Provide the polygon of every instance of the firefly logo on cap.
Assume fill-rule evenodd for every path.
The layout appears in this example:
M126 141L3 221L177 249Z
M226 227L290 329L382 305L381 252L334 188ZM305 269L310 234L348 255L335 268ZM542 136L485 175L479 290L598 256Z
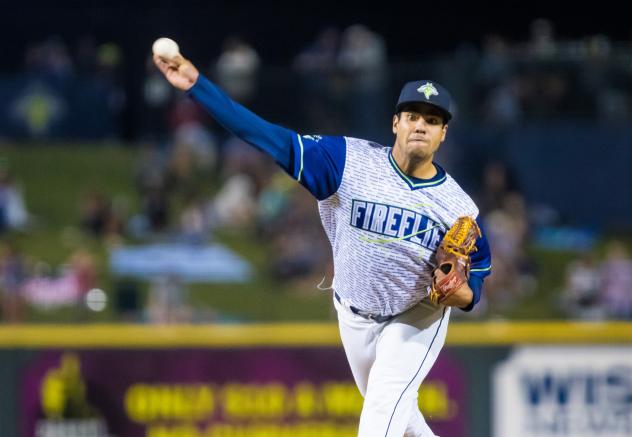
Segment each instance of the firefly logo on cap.
M439 95L438 91L437 90L433 84L429 82L426 82L426 83L420 86L417 90L419 92L424 94L427 100L429 100L432 95Z

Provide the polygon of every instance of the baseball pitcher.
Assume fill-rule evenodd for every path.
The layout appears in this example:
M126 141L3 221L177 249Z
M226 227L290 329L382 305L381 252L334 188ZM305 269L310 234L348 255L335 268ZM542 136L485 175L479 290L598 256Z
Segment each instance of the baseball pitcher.
M479 211L471 199L445 170L432 159L445 138L452 112L450 95L440 84L429 80L409 82L403 87L392 118L394 144L391 148L367 140L338 136L302 135L264 120L232 100L198 71L190 61L178 54L170 58L154 56L154 62L170 83L198 102L224 127L242 139L273 157L280 167L317 198L322 223L332 247L334 264L333 303L337 311L341 338L355 380L364 400L358 433L362 437L435 436L418 409L417 394L421 384L435 362L445 340L450 312L454 307L469 312L480 300L483 281L492 268L488 243L478 220Z

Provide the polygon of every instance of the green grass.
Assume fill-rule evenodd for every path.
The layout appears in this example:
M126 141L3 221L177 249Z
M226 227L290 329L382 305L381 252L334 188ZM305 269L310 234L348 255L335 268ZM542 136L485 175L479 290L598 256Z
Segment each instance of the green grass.
M99 255L99 261L103 261L106 249L101 242L82 234L78 229L80 217L80 204L83 197L91 191L98 190L110 196L122 196L130 202L130 207L136 208L135 199L131 184L131 178L136 155L132 150L112 145L93 147L82 145L69 146L59 145L36 146L28 145L1 145L0 150L0 157L4 158L12 174L21 187L29 212L32 216L33 222L27 233L12 235L24 252L53 265L60 265L79 247L85 247Z
M5 158L11 171L22 185L29 209L36 216L39 225L58 231L69 225L76 224L79 218L79 200L92 190L99 190L108 195L126 195L129 201L135 200L132 195L132 177L137 155L134 150L112 145L91 146L79 144L74 146L60 145L32 146L28 145L11 146L3 145L0 149L0 156Z
M27 207L34 219L32 227L25 233L13 233L7 237L13 240L32 263L43 261L55 269L67 261L73 252L83 247L94 255L99 275L99 284L108 293L114 288L114 278L108 273L108 247L101 240L83 234L79 229L81 199L90 191L97 190L105 194L125 199L131 213L138 212L139 199L133 187L134 169L139 155L134 148L111 144L95 145L82 144L74 145L57 144L40 146L32 145L0 144L0 158L4 159L15 179L22 188ZM255 279L245 284L194 284L189 287L190 304L197 310L219 312L221 320L260 321L321 320L330 317L330 295L316 290L316 283L303 285L277 283L265 274L266 264L271 254L265 244L253 241L253 236L242 233L221 233L214 238L245 257L255 268ZM40 322L108 321L120 319L111 311L94 313L75 308L64 308L52 311L43 311L32 308L28 312L29 321ZM213 192L213 174L200 177L200 192ZM141 285L141 297L146 297L147 283Z
M223 232L216 236L217 240L239 253L252 264L255 270L255 276L252 281L242 284L223 284L216 285L200 284L193 286L190 290L192 303L198 305L211 304L212 308L221 312L232 318L236 318L246 321L307 320L321 320L329 317L331 308L331 293L320 292L316 287L320 278L298 284L291 284L275 281L265 274L270 253L270 249L264 244L253 243L253 237L242 233L231 233Z

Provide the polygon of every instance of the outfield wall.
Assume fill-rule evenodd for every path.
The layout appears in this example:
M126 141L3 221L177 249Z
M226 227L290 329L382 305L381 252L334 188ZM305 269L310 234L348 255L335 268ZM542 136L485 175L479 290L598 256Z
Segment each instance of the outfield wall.
M262 325L144 326L134 325L0 326L0 436L10 436L225 437L268 436L354 436L362 401L354 385L334 324L278 324ZM562 322L496 323L453 323L449 329L447 345L420 390L419 404L437 435L470 437L601 436L615 437L632 435L632 323L566 323Z

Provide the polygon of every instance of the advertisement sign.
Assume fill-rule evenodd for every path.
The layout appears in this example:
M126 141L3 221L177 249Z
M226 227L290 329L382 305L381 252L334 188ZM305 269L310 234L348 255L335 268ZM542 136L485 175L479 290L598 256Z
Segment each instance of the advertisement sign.
M42 437L206 437L287 436L340 437L357 435L357 425L362 406L362 399L355 385L342 349L337 347L311 348L241 348L233 349L119 350L41 351L24 371L22 383L21 420L22 435ZM443 435L463 435L465 427L465 375L460 363L443 353L420 390L420 404L428 421L436 432Z
M545 347L517 347L509 358L496 367L492 376L493 398L493 424L495 437L589 437L622 437L632 435L632 348L611 346L549 346Z

